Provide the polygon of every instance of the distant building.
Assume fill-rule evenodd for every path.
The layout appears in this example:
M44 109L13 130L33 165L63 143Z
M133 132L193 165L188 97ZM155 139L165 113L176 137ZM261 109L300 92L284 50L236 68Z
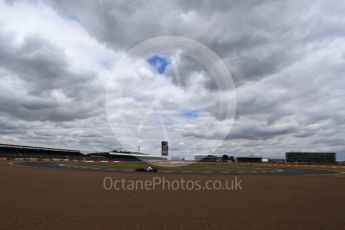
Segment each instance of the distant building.
M195 161L204 162L215 162L219 161L219 157L216 155L195 155L194 157Z
M250 156L248 157L237 157L236 160L237 162L242 163L261 163L262 161L262 157L254 157Z
M268 162L271 163L284 163L285 161L285 159L270 159L269 157Z
M336 155L335 153L327 152L287 152L286 155L286 161L289 162L295 162L314 163L335 163L336 161Z

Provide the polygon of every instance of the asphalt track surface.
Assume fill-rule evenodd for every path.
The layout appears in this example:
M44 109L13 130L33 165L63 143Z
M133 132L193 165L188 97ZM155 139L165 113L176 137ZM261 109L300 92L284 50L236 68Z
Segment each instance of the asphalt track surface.
M156 174L187 174L191 175L214 174L245 175L247 174L254 175L322 175L341 174L345 173L333 170L308 169L294 168L281 167L283 168L265 168L265 170L261 170L264 168L257 168L261 171L229 171L225 172L213 171L188 172L176 172L165 170L162 167ZM105 169L81 167L71 167L61 162L12 162L11 165L23 167L38 168L46 168L59 169L63 170L64 169L84 171L91 171L110 172L117 173L115 172L128 173L139 173L141 172L136 172L132 170L122 169Z

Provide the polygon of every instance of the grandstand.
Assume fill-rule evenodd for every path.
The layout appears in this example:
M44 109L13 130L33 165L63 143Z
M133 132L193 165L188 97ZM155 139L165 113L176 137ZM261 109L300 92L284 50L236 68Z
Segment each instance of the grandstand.
M30 146L16 145L4 144L0 144L0 157L13 158L60 158L79 159L84 157L84 156L81 152L77 150L61 149L54 148L38 147Z
M287 152L286 155L286 161L289 162L294 162L299 163L297 162L310 163L336 163L336 153L332 152Z
M93 160L107 160L126 161L133 161L152 160L167 160L167 158L163 156L156 156L148 154L137 152L125 151L113 150L115 151L105 152L99 152L91 153L87 154L87 158Z

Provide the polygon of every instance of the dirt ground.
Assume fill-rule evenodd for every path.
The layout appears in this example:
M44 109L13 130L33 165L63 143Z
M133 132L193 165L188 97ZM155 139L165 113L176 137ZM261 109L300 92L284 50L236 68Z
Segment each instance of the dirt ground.
M156 174L124 173L110 173L69 170L25 168L7 165L7 162L0 162L0 229L237 229L270 229L337 230L345 229L345 177L327 176L273 176L244 175L239 177L243 182L243 190L235 191L218 190L208 191L164 191L160 189L153 191L106 191L103 187L103 180L106 175L114 179L151 179ZM195 180L199 179L203 181L210 179L226 180L235 177L228 175L207 175L193 176L189 175L182 178ZM182 175L163 175L167 179L180 179Z

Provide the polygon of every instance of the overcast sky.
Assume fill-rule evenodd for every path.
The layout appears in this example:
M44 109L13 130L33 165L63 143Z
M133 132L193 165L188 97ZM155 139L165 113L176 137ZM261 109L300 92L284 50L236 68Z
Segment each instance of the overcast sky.
M205 153L217 146L217 152L235 155L261 155L265 157L282 158L286 151L294 150L309 151L336 151L338 159L345 159L345 15L345 2L323 0L285 1L229 1L163 1L157 0L135 1L69 1L65 0L49 1L0 1L0 143L21 144L79 149L85 151L110 150L129 143L141 146L141 150L148 153L158 153L161 139L169 140L173 155ZM230 72L234 88L222 91L214 81L215 77L202 64L180 53L153 53L145 57L127 57L128 51L145 40L161 36L182 36L199 42L215 52L224 61ZM235 113L220 115L214 112L213 102L229 100L229 107L236 108ZM122 76L115 74L120 58L131 58ZM110 90L114 94L110 113L105 99ZM229 97L235 90L237 99L235 105ZM136 136L129 132L135 126ZM208 102L212 104L208 107L203 107ZM127 124L121 123L121 119L125 119ZM109 88L109 81L114 87Z

